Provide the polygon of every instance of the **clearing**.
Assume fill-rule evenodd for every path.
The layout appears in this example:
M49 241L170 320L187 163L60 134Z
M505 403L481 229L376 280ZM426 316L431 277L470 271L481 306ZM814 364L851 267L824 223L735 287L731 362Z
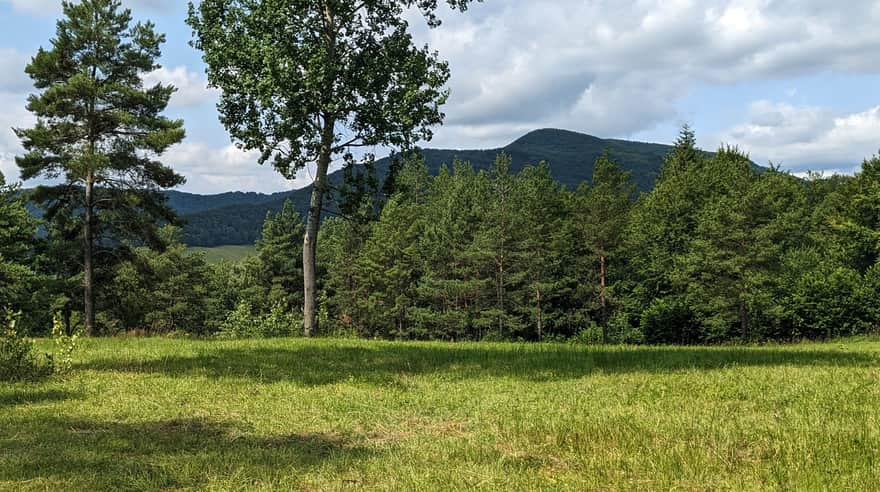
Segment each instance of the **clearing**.
M692 348L670 347L579 347L564 345L407 343L319 339L224 341L119 338L84 341L73 373L37 384L0 384L0 489L31 490L275 489L342 490L537 490L799 489L876 490L880 478L880 342L873 339L789 346Z

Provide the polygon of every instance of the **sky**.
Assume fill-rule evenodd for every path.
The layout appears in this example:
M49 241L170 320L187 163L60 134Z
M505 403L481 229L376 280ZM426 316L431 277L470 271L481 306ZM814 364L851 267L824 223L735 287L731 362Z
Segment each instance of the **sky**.
M464 14L441 9L443 26L430 30L415 12L408 18L418 44L427 44L449 62L452 74L444 125L436 129L434 140L421 146L445 148L498 148L537 128L561 128L600 136L671 144L683 123L695 128L700 146L711 151L723 144L737 146L762 165L771 162L798 175L809 170L848 174L857 171L863 159L880 151L880 28L880 0L624 0L484 0ZM138 20L152 20L167 37L159 70L145 76L147 82L173 83L178 89L166 114L186 120L187 138L161 158L188 179L180 190L198 193L241 191L274 192L302 187L310 181L306 170L294 180L285 180L269 166L258 166L256 156L238 150L216 117L217 91L208 88L200 53L188 44L192 32L185 23L186 3L182 0L122 0ZM0 168L9 182L18 179L13 157L23 151L11 128L31 126L34 121L24 104L33 87L23 68L40 46L49 47L61 9L61 0L0 0Z

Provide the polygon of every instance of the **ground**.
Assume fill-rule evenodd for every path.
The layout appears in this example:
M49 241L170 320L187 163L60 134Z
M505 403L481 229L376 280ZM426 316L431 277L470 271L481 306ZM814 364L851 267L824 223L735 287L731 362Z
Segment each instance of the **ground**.
M226 245L228 246L206 247L189 247L188 250L193 253L203 253L207 262L213 264L223 261L239 261L249 256L253 256L256 252L255 245Z
M25 490L273 490L538 490L877 490L880 478L880 340L749 348L594 348L563 345L402 343L367 341L286 339L230 342L124 338L85 341L73 372L41 383L0 384L0 489Z

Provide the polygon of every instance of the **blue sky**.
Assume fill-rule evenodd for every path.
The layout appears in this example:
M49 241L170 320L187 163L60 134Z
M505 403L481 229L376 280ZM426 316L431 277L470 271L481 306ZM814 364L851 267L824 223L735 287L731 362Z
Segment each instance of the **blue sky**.
M853 172L864 158L880 150L880 0L851 0L845 4L823 0L486 0L463 15L444 11L444 25L431 31L416 14L410 19L418 41L429 44L451 63L452 75L446 122L429 146L449 148L495 148L535 128L557 127L608 137L667 143L673 141L682 122L695 126L702 147L712 149L723 143L740 146L759 163L771 161L797 173L813 170ZM186 119L187 141L169 151L163 159L187 177L186 192L213 193L234 190L271 192L303 186L309 181L307 172L288 182L268 167L257 166L255 156L236 150L218 121L214 105L218 94L206 87L200 54L188 45L190 31L185 24L186 4L181 0L123 0L139 19L151 19L167 37L160 71L147 76L148 81L171 82L179 88L167 113ZM10 128L33 123L23 106L31 86L22 69L39 46L48 46L60 8L60 0L0 0L0 170L12 181L17 176L12 158L21 150Z

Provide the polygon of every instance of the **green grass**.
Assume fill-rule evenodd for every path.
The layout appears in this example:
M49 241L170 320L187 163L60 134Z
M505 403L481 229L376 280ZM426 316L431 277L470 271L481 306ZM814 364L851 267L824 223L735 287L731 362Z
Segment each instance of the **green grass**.
M204 253L207 262L213 264L223 261L239 261L255 254L256 251L254 245L226 245L228 246L204 247L189 247L188 250L194 253Z
M240 490L615 490L877 490L880 479L880 342L873 340L758 348L584 348L556 345L406 343L328 340L197 341L131 338L86 340L73 373L38 384L0 384L0 490L152 490L159 489Z

